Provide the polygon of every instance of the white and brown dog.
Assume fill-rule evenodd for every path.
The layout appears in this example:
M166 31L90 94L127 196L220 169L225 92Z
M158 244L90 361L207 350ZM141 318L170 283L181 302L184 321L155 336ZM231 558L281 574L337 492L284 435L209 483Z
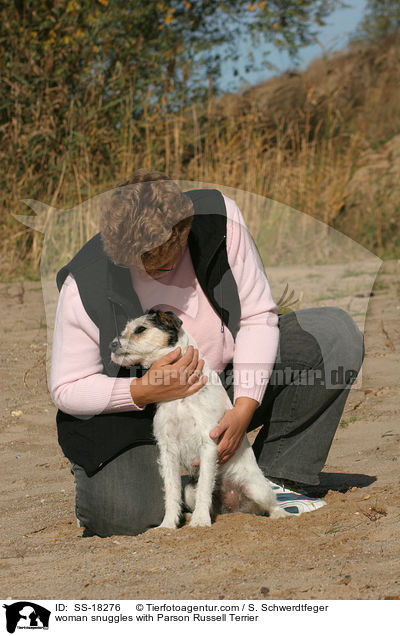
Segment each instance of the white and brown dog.
M165 515L160 527L175 528L179 525L181 510L181 465L198 481L185 486L185 503L193 512L189 526L211 526L211 513L216 513L216 501L220 501L220 510L251 512L262 514L267 513L272 518L279 518L288 514L278 506L275 495L259 467L246 436L232 458L217 470L217 442L208 436L227 410L233 407L217 373L205 363L202 373L208 377L207 383L195 393L187 397L158 403L153 423L154 433L159 449L159 463L164 484L165 498ZM114 339L110 346L112 360L117 364L128 367L138 363L147 369L161 357L179 346L183 354L189 345L197 348L196 342L182 327L182 322L172 312L152 311L128 322L120 337ZM196 459L200 460L200 468L193 466Z

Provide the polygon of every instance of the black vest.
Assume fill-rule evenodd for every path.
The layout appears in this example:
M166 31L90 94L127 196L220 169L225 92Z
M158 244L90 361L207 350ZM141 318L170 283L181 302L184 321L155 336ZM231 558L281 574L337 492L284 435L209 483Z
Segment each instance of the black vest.
M99 328L100 338L100 350L105 375L117 377L140 375L142 369L135 368L130 370L117 366L111 361L109 345L113 338L121 333L128 319L140 316L144 311L133 288L129 270L114 265L104 252L100 234L97 234L85 244L69 263L57 273L57 284L59 291L70 272L75 278L83 305L88 315ZM184 193L193 201L195 214L188 240L188 244L194 270L202 290L221 319L221 326L226 325L235 339L240 319L240 304L236 284L229 266L226 247L226 209L222 194L216 190L193 190ZM156 405L150 404L142 411L100 414L87 419L81 419L58 410L56 417L59 443L66 457L83 467L90 477L109 461L127 449L137 445L155 443L152 431L152 421Z

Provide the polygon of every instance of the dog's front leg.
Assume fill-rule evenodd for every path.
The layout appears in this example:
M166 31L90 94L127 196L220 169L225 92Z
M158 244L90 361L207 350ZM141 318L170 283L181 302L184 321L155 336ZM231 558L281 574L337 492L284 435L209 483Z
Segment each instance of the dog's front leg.
M159 527L173 528L174 530L178 525L180 520L181 506L181 488L180 461L175 449L162 446L160 450L159 464L162 478L163 478L164 488L165 512L163 520Z
M189 526L211 526L211 518L210 513L212 502L212 495L214 487L217 467L217 446L215 442L202 444L200 451L200 465L199 476L196 491L196 503Z

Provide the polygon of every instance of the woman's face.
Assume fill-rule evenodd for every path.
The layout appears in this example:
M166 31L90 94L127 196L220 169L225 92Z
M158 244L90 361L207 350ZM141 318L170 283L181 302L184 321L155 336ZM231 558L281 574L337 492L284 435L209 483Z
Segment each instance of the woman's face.
M151 256L150 261L151 265L146 265L145 260L143 264L146 273L153 278L157 279L165 276L166 272L172 271L180 260L185 245L190 231L190 225L184 231L180 233L177 241L176 239L168 250L165 250L165 247L168 243L148 252L146 256ZM157 259L157 252L160 251L160 257Z
M158 262L154 260L152 266L144 266L146 274L151 277L157 279L163 277L167 272L172 271L179 261L182 254L182 248L178 243L175 246L171 248L170 253L167 259L162 261Z

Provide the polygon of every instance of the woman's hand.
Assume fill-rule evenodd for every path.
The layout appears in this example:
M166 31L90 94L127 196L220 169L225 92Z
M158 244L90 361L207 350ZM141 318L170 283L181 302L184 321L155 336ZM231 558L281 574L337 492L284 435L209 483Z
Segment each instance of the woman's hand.
M133 378L130 387L133 400L137 406L142 407L150 403L174 400L192 395L202 388L207 382L207 376L200 377L204 364L204 360L199 360L199 352L190 345L184 355L180 358L181 351L180 347L162 357L150 367L148 371L140 378Z
M226 412L219 422L217 427L210 432L210 437L218 441L218 462L220 466L227 462L234 454L240 446L253 415L259 403L251 398L243 397L236 400L234 408Z

